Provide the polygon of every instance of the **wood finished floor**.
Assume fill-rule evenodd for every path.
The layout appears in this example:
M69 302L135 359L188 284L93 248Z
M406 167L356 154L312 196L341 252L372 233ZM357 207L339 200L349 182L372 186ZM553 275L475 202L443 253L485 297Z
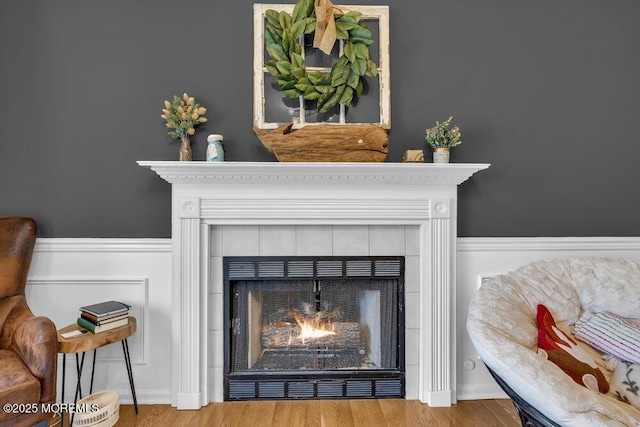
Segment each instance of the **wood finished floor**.
M507 399L489 400L461 401L449 408L434 408L415 400L393 399L381 400L319 400L297 401L262 401L211 403L197 411L175 409L169 405L139 405L139 414L135 415L133 405L120 405L120 419L115 426L119 427L147 426L232 427L248 426L283 427L313 426L326 427L415 427L420 426L517 427L521 425L511 401Z

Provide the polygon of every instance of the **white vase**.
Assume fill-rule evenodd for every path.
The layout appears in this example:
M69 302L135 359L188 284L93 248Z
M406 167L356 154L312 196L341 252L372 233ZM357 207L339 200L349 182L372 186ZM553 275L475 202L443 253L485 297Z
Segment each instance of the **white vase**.
M449 163L450 153L450 152L449 148L436 148L433 153L433 163Z

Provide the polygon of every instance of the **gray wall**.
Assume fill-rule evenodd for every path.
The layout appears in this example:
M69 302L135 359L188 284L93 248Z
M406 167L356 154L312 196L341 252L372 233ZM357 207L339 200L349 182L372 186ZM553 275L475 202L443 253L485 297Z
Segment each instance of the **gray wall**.
M392 127L388 161L398 162L407 148L424 148L424 128L453 114L463 133L463 144L453 150L452 161L493 164L460 187L460 236L638 236L637 158L640 152L637 130L640 96L640 58L638 54L640 2L633 0L400 0L396 1L350 0L348 4L390 4L391 24ZM160 116L163 100L186 91L208 109L209 122L199 127L193 140L194 160L203 160L207 135L212 132L224 134L228 161L275 161L252 132L252 1L244 0L102 0L4 0L0 22L0 215L28 215L38 219L43 237L170 237L170 186L153 173L136 165L135 160L177 160L179 142L168 137Z

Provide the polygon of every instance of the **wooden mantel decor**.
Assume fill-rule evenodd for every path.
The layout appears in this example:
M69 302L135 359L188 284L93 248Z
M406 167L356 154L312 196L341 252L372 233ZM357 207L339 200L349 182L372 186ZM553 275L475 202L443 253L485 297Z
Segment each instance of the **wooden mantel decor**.
M388 152L388 139L386 131L377 125L352 125L348 126L332 125L325 125L307 126L300 129L292 129L294 124L287 124L270 131L254 127L254 131L268 150L281 162L291 161L296 162L382 162L386 159Z
M265 147L281 162L384 162L388 152L387 132L391 127L390 103L389 6L334 6L329 0L296 0L296 4L254 3L254 115L253 128ZM327 57L318 62L316 48ZM281 99L288 98L286 105Z

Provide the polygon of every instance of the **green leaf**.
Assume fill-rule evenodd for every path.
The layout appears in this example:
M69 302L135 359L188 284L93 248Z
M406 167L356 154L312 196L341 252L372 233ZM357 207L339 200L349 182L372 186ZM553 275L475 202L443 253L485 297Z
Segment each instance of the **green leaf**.
M294 38L299 38L303 34L306 27L304 21L298 21L300 22L295 22L291 27L291 32Z
M292 64L287 61L279 61L275 63L277 68L282 74L292 74Z
M304 13L302 9L303 2L301 1L295 4L293 11L291 15L294 23L299 21L304 17L303 14Z
M276 61L274 60L269 60L265 65L267 69L268 72L275 77L277 77L280 73L276 66Z
M293 81L295 85L296 81L296 80L294 76L290 74L281 74L277 76L278 83L281 87L292 81Z
M309 83L301 83L302 78L301 81L300 79L296 85L295 83L295 88L304 93L305 93L311 89L311 90L315 91L315 88Z
M331 79L329 76L324 76L323 74L323 77L319 82L320 85L330 85Z
M336 29L336 31L340 31L345 32L345 33L354 28L358 25L354 22L351 23L338 20L339 21L335 21Z
M315 72L309 73L308 77L311 82L311 83L315 85L320 83L325 77L325 75L318 71L313 71Z
M345 56L343 54L333 66L331 70L330 75L332 77L337 74L341 74L343 69L345 68L348 63L348 58Z
M285 30L283 33L282 42L282 46L286 53L287 57L289 57L291 53L291 46L292 36L290 32Z
M299 43L298 43L296 39L293 39L291 44L290 51L291 54L296 54L301 55L302 51L302 49Z
M347 71L347 75L345 76L343 72L337 73L332 77L332 81L331 84L333 87L337 87L343 84L347 83L348 72L350 71Z
M373 36L370 30L365 27L358 25L353 29L349 31L349 37L352 43L356 44L357 43L362 43L367 46L371 45L374 41Z
M281 85L281 89L284 90L294 89L295 87L296 81L294 80L286 82L284 85Z
M349 62L346 62L344 67L338 72L332 73L333 74L332 79L332 86L336 87L347 83L351 72L350 67L349 67L345 65Z
M367 59L367 61L370 57L370 53L368 48L365 44L361 43L354 43L353 46L354 54L359 58ZM355 61L350 61L353 62Z
M314 17L310 17L305 19L305 27L304 34L309 34L315 31L316 23L316 18Z
M293 99L297 98L302 95L301 94L297 89L293 88L294 89L282 90L282 94L286 97L289 98L293 98Z
M279 23L281 28L285 30L290 29L291 27L292 21L291 16L287 12L281 11L279 15Z
M330 97L332 95L328 94L323 94L318 98L317 103L317 107L319 112L325 112L327 111L322 109L324 105Z
M342 17L346 19L346 18L354 20L357 24L359 22L362 17L362 13L357 11L351 11Z
M363 91L363 84L361 79L359 79L358 82L357 86L355 89L357 97L359 97L362 95Z
M281 45L267 45L266 49L270 56L277 61L288 61L288 57Z
M299 79L298 80L297 84L300 85L304 85L313 86L308 77L306 76Z
M291 54L292 64L296 67L300 68L304 68L305 66L305 62L301 55L295 52Z
M370 60L368 61L367 62L367 70L365 74L366 76L371 77L376 77L378 74L378 68L376 64L372 61Z
M295 6L292 15L294 23L300 21L304 18L308 17L314 9L314 0L300 0Z
M277 34L273 28L266 28L265 31L265 45L276 44L281 45L282 41L281 37Z
M356 88L358 84L360 81L360 76L350 69L350 73L347 82L348 85L353 88Z
M265 13L265 17L267 20L269 24L278 29L282 29L279 19L280 19L280 13L274 10L267 10Z
M345 40L349 39L349 33L345 30L342 29L336 25L336 38L341 40Z
M323 100L322 96L318 101L318 110L322 113L327 112L332 109L336 105L337 105L345 89L345 86L340 86L335 93L328 95Z
M332 84L320 85L316 84L315 87L316 91L317 91L323 94L327 94L332 92L333 90L333 86L330 85Z
M361 16L361 13L355 12L349 12L336 20L336 26L339 26L347 31L352 29L357 26Z
M344 91L341 97L340 96L339 104L347 105L347 106L351 104L353 99L353 96L354 92L352 87L347 86Z
M361 58L357 58L355 62L351 63L351 70L353 71L360 76L362 76L366 73L367 69L367 61Z
M311 90L307 91L306 91L303 96L305 100L309 100L311 101L316 100L320 98L321 94L314 89Z
M293 68L291 73L297 78L295 79L300 79L306 76L306 72L305 68Z
M348 57L349 62L354 62L356 57L356 55L354 51L354 47L352 43L348 41L348 42L345 43L343 50L344 56Z

